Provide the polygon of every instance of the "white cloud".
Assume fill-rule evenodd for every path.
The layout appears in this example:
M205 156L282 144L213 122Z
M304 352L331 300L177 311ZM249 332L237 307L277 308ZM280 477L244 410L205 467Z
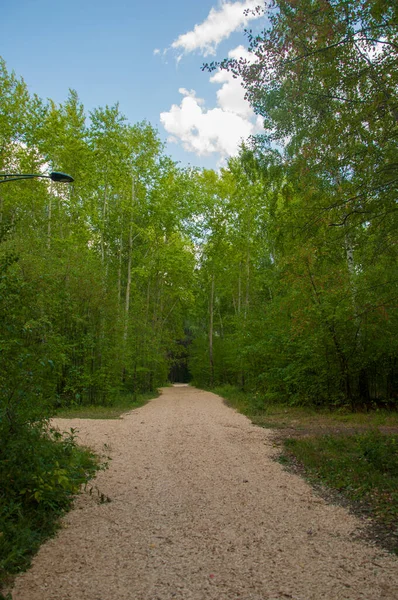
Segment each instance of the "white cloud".
M217 91L217 100L220 107L224 110L236 113L246 118L250 118L255 115L249 103L245 98L245 91L242 85L242 79L239 77L234 77L231 72L218 70L210 79L210 82L215 83L223 84L220 90ZM228 58L234 58L238 60L242 58L250 63L254 62L255 56L247 50L244 46L241 45L228 52Z
M224 110L232 112L250 120L254 116L254 112L250 104L245 98L245 92L241 78L233 75L227 71L218 70L210 79L210 82L215 83L223 84L221 88L217 92L217 97L218 105ZM241 45L228 52L228 58L234 58L238 60L242 58L249 63L254 63L257 57L248 51L244 46Z
M156 48L153 50L153 55L155 55L155 56L160 54L161 53L160 49Z
M195 91L180 88L178 92L184 96L180 104L173 104L169 111L161 113L160 120L166 131L170 134L168 141L174 143L180 142L185 150L201 156L219 153L222 160L237 153L241 142L262 129L261 119L256 118L251 107L244 97L244 92L240 78L234 78L231 73L220 70L210 77L211 82L222 86L217 92L217 107L212 109L205 108L203 99L197 97ZM229 53L229 57L240 57L247 51L242 47L237 47Z
M185 88L179 88L179 93L187 97L194 98L199 105L204 105L205 102L204 99L200 98L197 97L196 94L195 90L188 90Z
M225 111L218 107L210 110L204 110L197 98L190 96L185 96L179 106L174 104L169 111L161 113L160 119L167 132L171 134L168 141L175 142L177 138L182 144L185 150L192 152L200 156L209 155L213 153L219 153L223 156L230 156L237 153L240 142L253 132L254 126L250 121L234 113Z
M229 51L228 56L229 58L233 58L238 60L242 58L249 63L253 63L254 62L256 58L255 54L251 53L247 48L242 45L240 45L235 48Z
M205 56L214 55L217 47L221 41L229 37L234 31L239 30L247 25L250 21L261 17L263 13L259 12L245 14L246 10L252 11L260 4L258 0L246 0L231 2L226 0L222 0L219 9L212 8L206 19L201 23L195 25L193 30L179 36L171 45L173 49L182 51L182 53L189 53L198 50Z
M264 131L264 119L262 116L258 115L257 114L255 121L255 128L254 133L256 134L265 132Z
M245 99L245 93L242 87L240 79L234 79L230 73L221 71L212 76L209 80L213 83L223 84L221 88L217 91L217 103L223 110L237 114L245 118L249 118L253 115L253 111L250 105Z

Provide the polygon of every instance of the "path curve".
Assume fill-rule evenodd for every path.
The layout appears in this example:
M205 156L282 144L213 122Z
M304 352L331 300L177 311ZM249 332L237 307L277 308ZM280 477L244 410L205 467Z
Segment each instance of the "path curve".
M16 600L280 600L288 598L299 600L392 600L398 598L398 559L354 537L361 522L341 507L326 505L299 476L288 473L272 458L275 454L271 431L256 427L245 417L226 407L218 396L189 387L164 388L159 398L119 420L107 421L84 420L58 421L61 428L78 427L81 441L102 452L105 446L112 457L109 469L99 474L95 483L102 494L111 497L112 502L100 504L95 494L80 496L73 511L66 516L65 525L56 537L42 546L29 571L17 579L12 598Z

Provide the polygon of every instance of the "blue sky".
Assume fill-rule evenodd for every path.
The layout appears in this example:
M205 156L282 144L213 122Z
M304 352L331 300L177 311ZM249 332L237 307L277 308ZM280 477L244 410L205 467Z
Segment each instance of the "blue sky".
M61 102L66 99L69 87L75 89L88 112L97 106L119 102L121 110L132 123L146 119L159 130L161 138L167 142L167 153L182 163L215 168L235 152L240 139L258 130L261 126L244 99L240 84L226 73L204 74L201 69L202 62L225 58L231 51L236 56L245 54L246 41L242 31L245 26L256 29L264 25L264 18L245 18L243 9L253 7L259 2L255 0L150 0L146 2L114 0L70 0L66 3L52 0L1 0L2 10L0 25L0 55L5 59L8 69L23 77L32 93Z

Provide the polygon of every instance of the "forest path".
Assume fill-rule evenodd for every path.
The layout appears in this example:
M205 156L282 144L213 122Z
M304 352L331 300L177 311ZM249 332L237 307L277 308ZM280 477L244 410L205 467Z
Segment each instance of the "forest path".
M112 501L101 505L96 494L80 496L73 511L66 516L64 528L40 550L28 572L17 579L12 600L283 600L398 599L398 559L355 538L360 521L340 507L326 505L300 477L286 472L274 459L273 432L253 426L247 418L226 407L218 396L189 387L164 388L161 397L117 420L109 421L82 420L58 420L60 428L78 427L81 441L102 453L105 445L112 458L109 469L99 474L94 485Z

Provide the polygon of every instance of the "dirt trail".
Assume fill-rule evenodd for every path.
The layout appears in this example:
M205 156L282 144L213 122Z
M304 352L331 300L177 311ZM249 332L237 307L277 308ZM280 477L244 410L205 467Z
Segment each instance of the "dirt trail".
M299 600L398 599L398 560L377 548L354 539L361 522L341 507L326 505L299 476L285 472L272 458L275 452L270 431L255 427L245 417L226 407L218 396L187 387L165 388L160 398L116 421L68 420L58 421L61 428L78 427L82 442L101 452L106 444L112 459L108 470L99 474L96 483L100 492L112 498L110 503L100 504L94 495L83 494L76 503L76 507L65 519L65 527L39 551L30 571L17 579L12 600L282 600L288 598Z

